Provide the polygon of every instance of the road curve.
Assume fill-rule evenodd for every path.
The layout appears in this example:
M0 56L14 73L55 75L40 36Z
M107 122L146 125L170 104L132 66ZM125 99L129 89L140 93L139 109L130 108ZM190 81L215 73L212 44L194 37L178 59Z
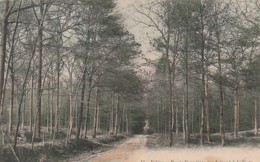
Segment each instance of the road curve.
M92 162L122 162L135 161L139 159L141 155L142 155L140 151L145 149L145 146L147 139L145 135L138 135L128 140L116 148L106 152L99 154L98 155L98 156L93 158L88 161Z

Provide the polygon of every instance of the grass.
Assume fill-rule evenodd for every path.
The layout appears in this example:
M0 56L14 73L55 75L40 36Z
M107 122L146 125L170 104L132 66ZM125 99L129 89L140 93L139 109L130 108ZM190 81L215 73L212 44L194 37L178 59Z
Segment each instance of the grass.
M248 133L244 134L240 134L239 138L238 139L234 139L231 135L227 135L225 141L225 146L228 147L260 147L260 136L255 136L251 133ZM169 147L170 140L169 139L167 136L163 136L158 134L154 134L150 136L149 135L147 142L147 147L152 148L164 148ZM212 147L221 146L221 139L220 135L212 135L211 137L211 141L210 143L206 142L206 135L204 138L204 147ZM177 148L187 147L183 141L181 134L180 136L176 137L174 137L174 143L173 147L179 147ZM190 139L190 147L195 147L200 146L200 138L196 136L191 136Z

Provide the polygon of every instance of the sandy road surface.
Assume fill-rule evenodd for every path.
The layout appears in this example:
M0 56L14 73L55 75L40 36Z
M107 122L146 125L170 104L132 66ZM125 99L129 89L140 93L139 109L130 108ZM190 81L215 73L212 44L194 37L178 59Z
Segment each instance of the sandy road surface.
M100 154L96 157L92 159L88 160L91 162L123 162L132 161L136 158L138 159L141 155L140 153L138 156L138 152L145 149L146 140L147 140L146 136L140 135L131 138L131 139L120 145L115 149Z
M94 156L90 159L86 157L82 156L82 158L77 160L78 161L83 162L87 161L92 162L260 162L260 148L254 148L250 147L246 148L237 148L229 147L221 148L223 147L205 148L200 147L196 148L174 148L166 150L162 149L155 150L146 148L145 146L147 138L141 135L130 139L116 148L109 151L98 154Z

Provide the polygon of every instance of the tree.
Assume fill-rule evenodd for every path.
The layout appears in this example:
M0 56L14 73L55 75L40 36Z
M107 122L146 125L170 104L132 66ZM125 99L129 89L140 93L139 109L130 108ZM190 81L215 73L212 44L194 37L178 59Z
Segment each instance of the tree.
M254 105L254 132L256 136L258 133L258 99L259 79L260 75L259 74L260 69L259 68L259 56L257 56L254 61L250 63L248 67L244 72L244 73L246 80L245 79L246 86L249 90L253 91Z
M7 46L8 26L8 21L11 14L12 8L14 7L15 3L15 1L14 0L11 4L10 1L11 0L5 0L4 3L4 7L5 7L1 25L1 44L0 67L0 105L3 105L2 104L3 93L3 88L5 77L4 75L5 71L5 64L7 49L6 50ZM0 114L0 118L2 115L2 106L1 107Z

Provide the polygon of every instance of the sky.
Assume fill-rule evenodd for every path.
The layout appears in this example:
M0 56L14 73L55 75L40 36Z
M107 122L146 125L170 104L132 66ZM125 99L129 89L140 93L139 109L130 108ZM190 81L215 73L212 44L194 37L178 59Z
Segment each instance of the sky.
M147 34L152 32L152 29L149 29L141 24L138 24L135 20L136 18L140 16L135 10L134 7L139 5L142 3L148 3L154 0L117 0L117 2L118 12L122 14L122 20L124 23L128 31L134 35L137 42L141 44L140 48L144 57L147 59L156 60L159 56L150 45L150 40L151 38ZM145 59L141 59L137 61L141 66L142 64L141 71L150 73L154 71L154 68L147 66L143 65L144 62L145 64Z

